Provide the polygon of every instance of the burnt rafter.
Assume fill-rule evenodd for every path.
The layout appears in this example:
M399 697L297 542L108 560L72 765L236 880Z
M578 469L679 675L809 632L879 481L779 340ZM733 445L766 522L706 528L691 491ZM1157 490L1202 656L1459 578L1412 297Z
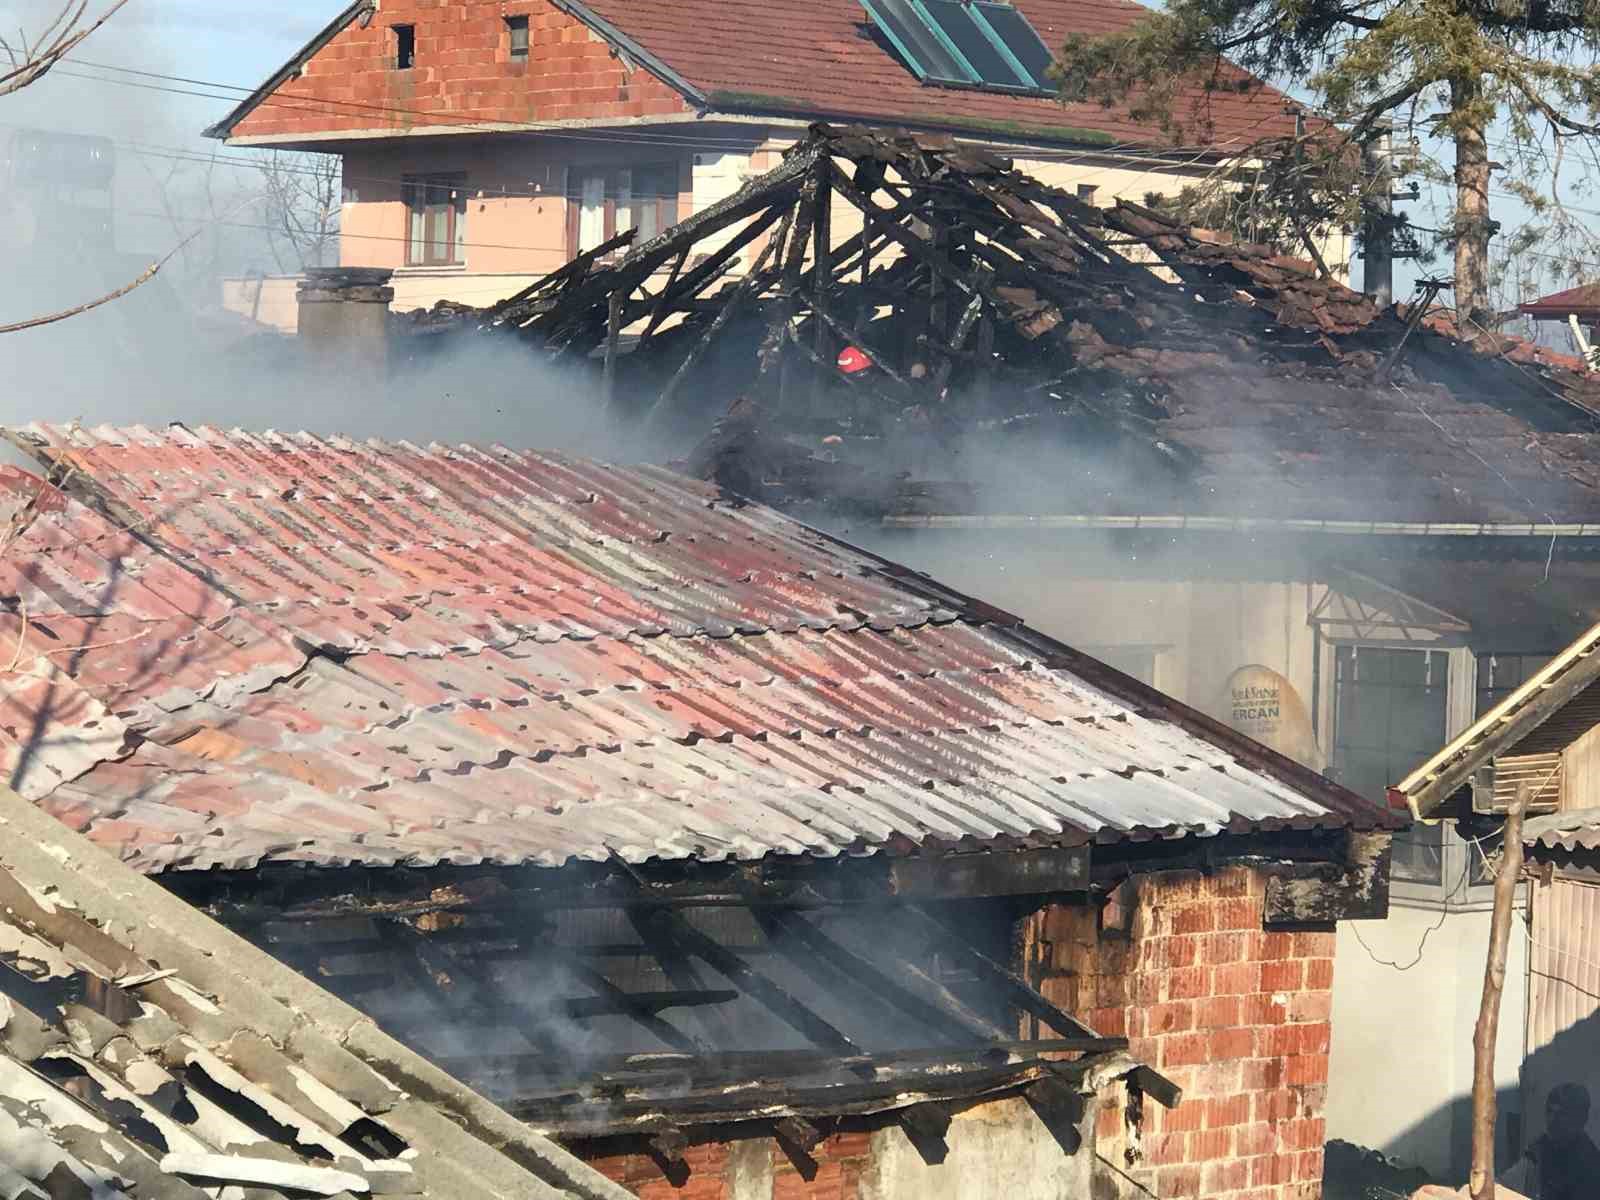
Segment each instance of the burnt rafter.
M510 332L544 359L598 363L606 402L623 421L649 420L657 434L706 439L735 400L750 413L740 447L685 455L689 468L746 497L783 506L816 506L903 519L1013 512L1124 516L1131 501L1155 515L1278 515L1285 502L1323 520L1376 509L1492 515L1591 510L1600 470L1562 474L1572 448L1546 438L1600 429L1600 387L1595 377L1500 337L1465 339L1425 301L1383 309L1306 263L1183 224L1167 212L1125 200L1104 208L1017 171L1009 160L938 136L818 124L771 171L651 240L599 248L535 288L481 313L456 307L428 318L429 325ZM1335 498L1293 479L1255 495L1216 485L1247 470L1236 450L1213 437L1233 407L1302 402L1331 435L1319 452L1339 479L1372 465L1346 413L1391 413L1398 426L1447 394L1483 417L1438 451L1459 478L1448 504L1422 481ZM1498 479L1460 445L1509 417L1534 437L1517 474ZM1018 464L1007 479L990 479L979 465L992 459ZM1135 502L1105 480L1139 479L1143 496ZM1299 464L1299 442L1277 434L1276 452ZM1059 466L1082 452L1094 470Z

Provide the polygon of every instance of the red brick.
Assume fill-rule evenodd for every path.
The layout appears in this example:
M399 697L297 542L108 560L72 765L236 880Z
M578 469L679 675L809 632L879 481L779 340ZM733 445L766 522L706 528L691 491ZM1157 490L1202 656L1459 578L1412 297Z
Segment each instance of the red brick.
M1256 1121L1277 1122L1293 1119L1299 1115L1300 1107L1300 1098L1293 1090L1281 1089L1276 1091L1257 1093L1254 1098L1254 1116Z
M1248 1187L1250 1182L1250 1167L1247 1161L1235 1159L1205 1163L1202 1168L1202 1191L1207 1196L1214 1196Z
M1299 1053L1300 1027L1291 1025L1261 1027L1257 1030L1258 1038L1256 1050L1260 1057L1272 1059L1284 1059Z
M1212 1128L1248 1124L1251 1118L1251 1098L1247 1093L1233 1096L1212 1098L1206 1101L1206 1126Z
M1250 1160L1251 1168L1251 1184L1256 1187L1277 1185L1292 1182L1295 1168L1295 1155L1269 1155Z
M1327 1053L1313 1055L1297 1055L1287 1060L1286 1069L1286 1079L1289 1084L1305 1084L1326 1083L1328 1078L1329 1059Z
M1156 1174L1156 1191L1158 1196L1165 1198L1195 1197L1199 1195L1201 1179L1199 1166L1184 1165L1160 1168Z
M1205 1105L1196 1098L1186 1097L1176 1109L1164 1111L1160 1115L1162 1133L1166 1134L1189 1133L1202 1129L1204 1123ZM1146 1112L1151 1108L1147 1103Z
M1212 933L1201 939L1199 962L1208 965L1213 965L1240 962L1245 959L1249 951L1248 934L1240 932Z
M1329 958L1313 958L1306 961L1305 985L1308 989L1323 990L1331 990L1333 983L1333 960Z
M1215 989L1212 978L1212 969L1203 967L1185 967L1171 972L1167 976L1167 998L1171 1000L1184 999L1192 999L1206 995ZM1217 972L1233 968L1216 968Z
M1297 1179L1301 1181L1319 1181L1323 1178L1324 1162L1324 1153L1321 1148L1305 1151L1297 1156L1295 1174Z
M1303 964L1297 960L1290 960L1264 962L1261 967L1261 990L1270 993L1294 993L1302 988L1304 977Z
M1259 907L1251 898L1240 898L1219 901L1216 906L1216 927L1220 930L1249 930L1259 928L1260 920Z
M1209 1050L1209 1039L1207 1035L1196 1033L1184 1033L1167 1036L1160 1041L1160 1065L1165 1066L1178 1066L1205 1062L1208 1058Z
M1194 1024L1196 1028L1234 1027L1240 1024L1241 1001L1235 996L1215 996L1208 999L1197 1001L1194 1008Z
M1294 935L1296 957L1332 959L1335 953L1336 935L1331 932L1299 932Z
M1184 907L1174 914L1173 923L1173 934L1201 934L1210 932L1216 928L1216 915L1210 904L1197 904Z
M1289 1006L1287 1002L1277 1000L1271 993L1258 993L1243 998L1241 1006L1241 1023L1249 1025L1271 1025L1280 1024L1288 1020Z
M1301 992L1290 996L1289 1019L1296 1022L1326 1022L1331 1018L1332 996L1330 992Z
M1279 1128L1281 1142L1285 1149L1307 1150L1321 1147L1325 1140L1325 1126L1322 1118L1304 1118L1286 1122Z
M1246 1092L1277 1090L1283 1084L1284 1068L1283 1060L1272 1058L1250 1059L1241 1064L1240 1089Z
M1294 958L1294 935L1289 933L1263 931L1254 936L1252 944L1252 957L1264 961L1278 961Z
M1151 1036L1188 1031L1195 1027L1195 1004L1190 1001L1175 1001L1154 1006L1147 1011L1145 1029L1146 1033Z
M1238 995L1260 992L1260 977L1261 967L1259 963L1243 962L1212 968L1211 992L1216 995Z
M1326 1106L1326 1099L1328 1088L1326 1084L1299 1085L1292 1089L1299 1095L1301 1103L1301 1112L1307 1116L1318 1116L1322 1114Z
M1122 1111L1117 1106L1102 1106L1096 1113L1096 1133L1098 1138L1102 1140L1117 1138L1123 1131L1124 1120Z
M1189 1134L1182 1132L1162 1132L1145 1138L1143 1144L1145 1160L1149 1165L1158 1166L1188 1161L1187 1144Z
M1313 1023L1291 1027L1298 1033L1297 1052L1302 1055L1328 1054L1330 1047L1330 1026L1324 1023Z
M1154 939L1146 945L1145 966L1165 971L1192 966L1196 962L1198 948L1196 939L1188 936L1175 936Z
M1209 1037L1210 1056L1214 1060L1222 1060L1248 1058L1255 1050L1255 1031L1247 1026L1212 1030Z
M1274 1153L1278 1148L1278 1138L1275 1124L1268 1121L1257 1120L1256 1122L1243 1126L1235 1130L1235 1153L1241 1157L1248 1157Z
M1250 872L1246 869L1235 868L1220 872L1209 877L1206 882L1206 889L1210 895L1220 897L1240 897L1250 895L1252 891Z
M1195 1096L1221 1096L1234 1094L1240 1091L1241 1060L1209 1061L1201 1066L1193 1068L1194 1076L1188 1093Z

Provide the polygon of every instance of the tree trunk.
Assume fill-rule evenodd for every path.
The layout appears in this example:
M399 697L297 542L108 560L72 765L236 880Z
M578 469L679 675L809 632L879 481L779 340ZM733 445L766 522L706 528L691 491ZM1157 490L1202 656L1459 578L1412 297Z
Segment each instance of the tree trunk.
M1482 998L1473 1040L1474 1070L1472 1093L1472 1151L1469 1183L1471 1200L1495 1200L1495 1134L1497 1110L1495 1055L1501 997L1504 986L1508 945L1516 890L1523 863L1522 821L1531 788L1525 783L1520 786L1508 813L1504 829L1502 856L1495 881L1492 920Z
M1488 286L1491 229L1488 194L1491 173L1486 136L1489 111L1478 80L1459 79L1451 81L1451 105L1454 123L1456 154L1455 278L1454 291L1462 336L1471 337L1494 329Z

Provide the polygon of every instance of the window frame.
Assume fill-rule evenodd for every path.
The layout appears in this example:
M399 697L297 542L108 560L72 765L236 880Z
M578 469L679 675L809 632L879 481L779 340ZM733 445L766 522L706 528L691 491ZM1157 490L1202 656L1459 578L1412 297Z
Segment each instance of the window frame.
M1326 740L1322 742L1330 766L1334 761L1339 739L1339 715L1337 666L1339 649L1431 651L1446 654L1446 727L1441 746L1464 731L1476 718L1478 652L1459 641L1444 639L1422 644L1397 643L1397 639L1329 639L1322 641L1322 709L1327 715ZM1493 905L1493 879L1483 874L1481 856L1475 864L1469 857L1479 853L1458 831L1454 821L1414 824L1411 832L1438 846L1441 862L1440 881L1436 883L1391 877L1390 898L1392 905L1449 912L1482 910Z
M429 268L464 266L466 261L465 246L466 176L464 172L432 172L406 175L402 177L402 200L405 213L404 261L406 267ZM429 248L438 244L438 240L429 236L428 211L434 205L426 199L428 191L435 188L447 188L454 193L453 200L442 205L448 216L445 243L448 248L446 258L438 259L429 256ZM419 194L424 198L421 207L422 230L419 238L412 230L417 216Z
M416 60L416 26L411 23L397 23L390 26L394 33L395 38L394 55L392 61L395 70L409 70L414 68Z
M568 167L565 194L567 204L566 249L569 260L584 252L582 233L585 184L597 178L603 179L603 193L601 231L595 245L603 244L623 229L640 227L640 198L636 195L633 181L641 173L659 171L675 179L676 187L671 193L658 193L655 197L656 234L677 223L685 176L684 163L682 159L664 159L625 165L614 163L576 164ZM629 209L631 225L619 226L618 215L625 203Z
M530 59L531 33L528 16L524 14L516 14L504 18L508 34L508 61L515 63L525 63ZM522 43L519 49L517 43L517 35L520 31Z

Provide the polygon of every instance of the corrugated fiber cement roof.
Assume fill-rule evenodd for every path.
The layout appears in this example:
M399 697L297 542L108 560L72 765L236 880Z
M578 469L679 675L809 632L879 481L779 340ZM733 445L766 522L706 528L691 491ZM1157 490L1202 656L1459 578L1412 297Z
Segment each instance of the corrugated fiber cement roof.
M11 435L67 475L64 494L14 470L0 479L7 525L0 635L12 680L0 702L0 760L18 790L144 870L250 868L269 861L330 865L562 864L570 860L735 859L952 847L1000 839L1111 840L1131 833L1390 823L1385 812L958 594L767 510L658 468L626 468L500 447L431 447L201 429L31 427Z

